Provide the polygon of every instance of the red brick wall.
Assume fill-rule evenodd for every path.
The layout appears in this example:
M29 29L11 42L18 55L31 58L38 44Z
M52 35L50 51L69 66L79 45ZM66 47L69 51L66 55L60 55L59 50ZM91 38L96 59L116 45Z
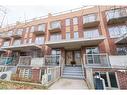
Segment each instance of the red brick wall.
M118 71L117 74L120 87L120 89L127 89L127 74L126 74L123 72Z

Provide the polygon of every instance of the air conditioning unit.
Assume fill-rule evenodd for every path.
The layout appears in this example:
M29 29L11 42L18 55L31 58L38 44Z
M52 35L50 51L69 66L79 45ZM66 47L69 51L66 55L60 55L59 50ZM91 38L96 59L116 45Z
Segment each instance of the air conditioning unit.
M12 72L10 71L6 71L8 72L0 72L0 80L3 80L10 81Z

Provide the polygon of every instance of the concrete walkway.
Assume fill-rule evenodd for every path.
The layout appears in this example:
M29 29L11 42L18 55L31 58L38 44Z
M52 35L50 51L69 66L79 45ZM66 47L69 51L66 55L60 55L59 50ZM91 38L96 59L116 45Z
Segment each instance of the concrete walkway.
M54 83L51 87L48 88L52 90L61 89L76 89L79 90L77 89L82 90L88 89L88 88L84 80L74 79L70 79L62 78L60 79Z

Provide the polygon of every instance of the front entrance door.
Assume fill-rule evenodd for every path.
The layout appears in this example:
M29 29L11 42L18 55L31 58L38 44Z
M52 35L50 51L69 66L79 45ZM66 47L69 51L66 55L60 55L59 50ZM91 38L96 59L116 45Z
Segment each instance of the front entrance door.
M80 65L81 63L81 52L80 51L76 51L72 50L73 51L66 51L66 65L71 65L72 60L74 62L75 62L76 65Z

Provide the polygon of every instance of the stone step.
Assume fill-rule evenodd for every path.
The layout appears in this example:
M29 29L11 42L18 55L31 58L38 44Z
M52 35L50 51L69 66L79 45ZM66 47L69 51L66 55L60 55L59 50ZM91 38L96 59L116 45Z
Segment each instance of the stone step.
M71 70L64 70L63 73L82 73L82 70L75 71Z
M63 73L63 75L67 75L74 76L83 76L83 74L81 73Z
M66 75L62 75L62 78L66 78L75 79L84 79L84 77L82 76L74 76Z

